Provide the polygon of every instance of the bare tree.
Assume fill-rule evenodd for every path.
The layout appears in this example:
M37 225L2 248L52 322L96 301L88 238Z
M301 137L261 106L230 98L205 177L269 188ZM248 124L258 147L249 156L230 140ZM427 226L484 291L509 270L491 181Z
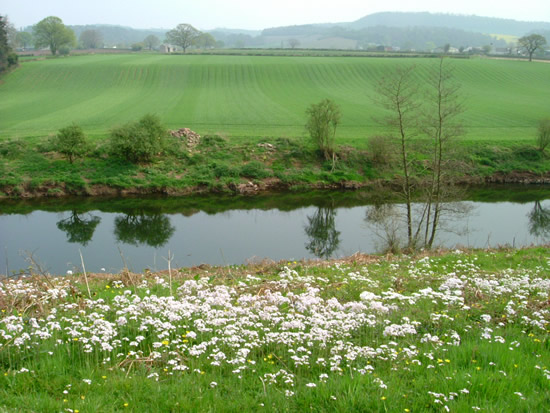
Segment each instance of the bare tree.
M412 212L412 197L414 184L412 175L411 154L411 139L418 135L419 101L419 94L416 79L413 78L414 66L402 67L400 66L386 76L382 77L377 86L377 102L387 110L387 115L380 121L390 129L391 137L398 141L400 164L402 175L400 192L403 196L406 206L406 218L408 246L413 249L416 243L414 238Z
M547 44L546 38L541 35L537 34L530 34L532 35L522 37L518 39L518 43L519 47L523 49L528 53L529 57L529 61L532 61L532 57L535 51L543 46Z
M293 49L300 45L300 41L299 40L295 38L292 38L288 40L288 42L289 46Z
M405 206L405 218L407 234L407 247L413 249L433 246L440 219L443 212L447 213L446 202L453 197L454 191L450 172L453 168L452 163L453 141L463 133L459 117L463 110L458 85L454 83L452 71L445 58L441 58L437 67L430 75L426 84L421 84L414 74L414 66L398 68L381 79L378 85L378 101L387 111L387 115L381 121L388 128L391 138L395 138L401 171L399 195L403 198ZM429 157L427 162L414 161L417 157L416 147L421 149L423 157ZM428 142L427 150L421 147L423 142ZM413 208L413 193L415 204Z
M94 49L103 47L103 37L101 33L97 30L89 29L91 30L86 30L79 35L79 40L82 46L87 49Z
M432 147L431 151L430 180L426 196L426 219L424 245L430 248L433 244L442 210L442 205L450 183L448 174L453 141L463 134L463 129L458 117L465 109L460 101L459 90L460 86L453 82L453 72L447 59L441 58L437 69L433 71L428 81L428 88L426 101L431 109L425 111L425 116L423 120L424 130L431 142Z
M187 48L193 44L195 38L200 35L200 31L195 28L189 24L179 24L176 28L167 32L166 37L169 42L182 48L184 53L186 52Z

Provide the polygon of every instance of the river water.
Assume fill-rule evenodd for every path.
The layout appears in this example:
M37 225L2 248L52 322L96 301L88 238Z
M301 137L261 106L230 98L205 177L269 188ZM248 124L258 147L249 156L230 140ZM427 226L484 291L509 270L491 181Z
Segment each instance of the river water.
M37 263L50 273L57 274L81 270L81 253L88 272L117 272L126 265L133 271L166 269L169 256L172 268L204 264L240 264L261 259L292 260L349 256L357 252L374 253L385 249L389 227L403 235L404 224L398 215L402 206L397 201L381 204L377 195L370 192L318 192L306 194L279 194L249 198L220 196L173 198L76 199L0 202L0 274L12 274ZM460 246L469 247L525 246L550 242L550 187L519 187L480 188L469 193L460 201L448 205L456 212L446 214L439 225L435 245L451 248ZM373 222L371 212L385 208L397 213L383 225Z

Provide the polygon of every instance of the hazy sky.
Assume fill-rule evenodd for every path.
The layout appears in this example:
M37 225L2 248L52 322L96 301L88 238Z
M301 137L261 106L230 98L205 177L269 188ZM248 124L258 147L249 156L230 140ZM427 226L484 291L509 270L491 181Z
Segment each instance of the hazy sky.
M202 30L219 27L249 29L260 29L285 25L331 22L350 22L369 14L384 11L425 11L497 17L533 21L550 21L550 0L460 0L451 2L439 0L343 0L332 1L318 0L183 0L0 0L0 14L7 15L17 28L34 24L50 15L58 16L68 25L101 23L106 24L116 24L138 28L172 28L181 23L189 23Z

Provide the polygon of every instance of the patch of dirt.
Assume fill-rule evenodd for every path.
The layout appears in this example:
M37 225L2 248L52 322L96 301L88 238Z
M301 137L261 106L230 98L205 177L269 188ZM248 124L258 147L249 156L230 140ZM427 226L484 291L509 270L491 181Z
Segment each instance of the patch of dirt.
M487 183L510 184L510 183L529 184L550 184L550 172L542 174L538 174L530 172L515 171L508 173L496 173L486 178L485 180Z
M68 187L64 184L54 183L46 183L32 188L28 183L18 186L9 185L0 188L0 198L27 198L50 197L79 196L115 196L161 194L175 196L183 196L219 192L220 188L212 188L205 186L198 186L183 188L145 188L141 187L121 188L104 185L90 185L80 188ZM272 177L261 180L247 181L237 184L229 184L224 188L232 193L251 195L269 192L289 190L296 186L314 190L357 190L363 188L386 187L396 183L390 180L372 180L367 182L345 181L334 183L326 183L320 182L307 184L282 182L279 178ZM497 173L485 178L467 175L456 180L456 184L481 184L485 183L498 184L550 184L550 173L538 174L520 171L508 173Z

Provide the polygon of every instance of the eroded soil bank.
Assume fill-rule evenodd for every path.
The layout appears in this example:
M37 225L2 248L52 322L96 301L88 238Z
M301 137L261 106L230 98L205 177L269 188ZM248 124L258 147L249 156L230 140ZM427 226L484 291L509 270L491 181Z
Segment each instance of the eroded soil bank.
M30 198L53 197L82 196L103 197L108 196L153 195L183 196L214 193L230 193L242 195L251 195L279 191L333 190L354 190L366 188L377 188L390 187L396 185L396 181L377 179L364 182L354 181L343 181L335 183L293 183L285 182L273 177L259 180L251 180L240 183L213 187L209 186L171 187L142 186L126 188L104 185L92 185L76 188L63 183L57 184L49 184L38 186L24 185L16 187L6 186L0 189L0 198ZM486 177L472 176L464 176L456 180L457 184L466 185L501 184L550 185L550 172L539 174L531 172L514 171L509 173L499 172Z

